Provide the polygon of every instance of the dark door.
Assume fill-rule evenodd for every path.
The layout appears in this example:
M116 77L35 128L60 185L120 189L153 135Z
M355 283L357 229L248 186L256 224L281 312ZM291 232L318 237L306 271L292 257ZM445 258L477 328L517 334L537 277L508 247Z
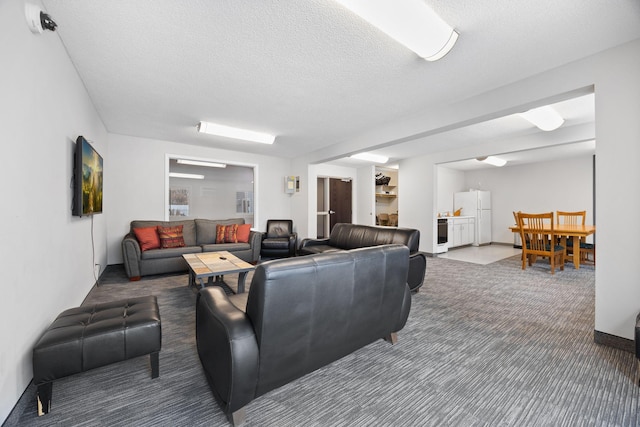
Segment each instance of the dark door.
M330 191L329 195L330 203L329 209L330 225L331 231L336 223L352 223L352 185L351 180L331 178L330 181Z

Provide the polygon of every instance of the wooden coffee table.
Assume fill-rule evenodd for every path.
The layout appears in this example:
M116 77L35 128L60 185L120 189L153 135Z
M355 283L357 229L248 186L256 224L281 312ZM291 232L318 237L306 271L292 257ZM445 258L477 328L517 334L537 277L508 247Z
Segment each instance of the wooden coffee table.
M214 277L220 283L224 274L239 273L238 282L237 293L243 293L245 286L245 280L247 272L255 270L255 266L240 259L227 251L221 251L219 252L211 252L191 254L184 254L183 257L189 266L189 286L196 285L196 281L199 281L201 288L205 288L204 278L207 278L209 284L213 284Z

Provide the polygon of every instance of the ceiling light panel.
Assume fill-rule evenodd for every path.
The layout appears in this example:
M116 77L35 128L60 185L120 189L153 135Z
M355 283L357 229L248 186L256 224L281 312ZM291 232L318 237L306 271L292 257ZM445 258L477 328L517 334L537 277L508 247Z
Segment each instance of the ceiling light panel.
M520 116L524 118L539 128L544 131L551 131L557 129L564 123L564 119L560 115L552 106L544 106L538 108L532 109L524 113L520 113Z
M200 161L184 159L177 159L177 164L182 164L196 166L212 167L219 168L226 168L227 165L223 163L210 162L204 161Z
M388 157L364 152L366 153L360 153L352 155L350 157L355 159L373 162L376 163L380 163L384 164L388 161Z
M336 0L341 4L373 25L426 60L433 61L440 59L450 51L458 37L458 33L428 6L421 0L406 0L400 1L378 0Z
M489 164L494 165L492 166L500 167L504 166L507 162L506 160L493 156L488 156L484 157L480 157L476 159L478 161Z
M197 130L202 133L242 140L256 142L266 144L273 144L275 140L275 136L269 134L238 128L202 121L197 126Z
M204 179L204 175L196 174L182 173L170 172L168 177L175 178L196 179L200 179L200 180Z

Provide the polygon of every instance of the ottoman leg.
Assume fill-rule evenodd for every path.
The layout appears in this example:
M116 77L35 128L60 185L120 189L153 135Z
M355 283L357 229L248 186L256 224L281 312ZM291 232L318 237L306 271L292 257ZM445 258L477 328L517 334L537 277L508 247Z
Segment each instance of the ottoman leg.
M37 407L38 417L49 413L51 407L52 389L53 382L48 382L37 386Z
M152 378L156 378L159 377L159 352L155 352L150 354L150 360L152 372Z

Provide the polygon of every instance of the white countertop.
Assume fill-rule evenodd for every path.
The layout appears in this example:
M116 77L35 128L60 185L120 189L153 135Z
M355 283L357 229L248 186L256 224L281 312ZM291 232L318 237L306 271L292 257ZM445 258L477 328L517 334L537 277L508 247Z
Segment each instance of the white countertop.
M468 219L472 218L475 219L475 216L466 216L463 215L459 216L448 216L438 217L438 219L448 219L446 220L453 219Z

